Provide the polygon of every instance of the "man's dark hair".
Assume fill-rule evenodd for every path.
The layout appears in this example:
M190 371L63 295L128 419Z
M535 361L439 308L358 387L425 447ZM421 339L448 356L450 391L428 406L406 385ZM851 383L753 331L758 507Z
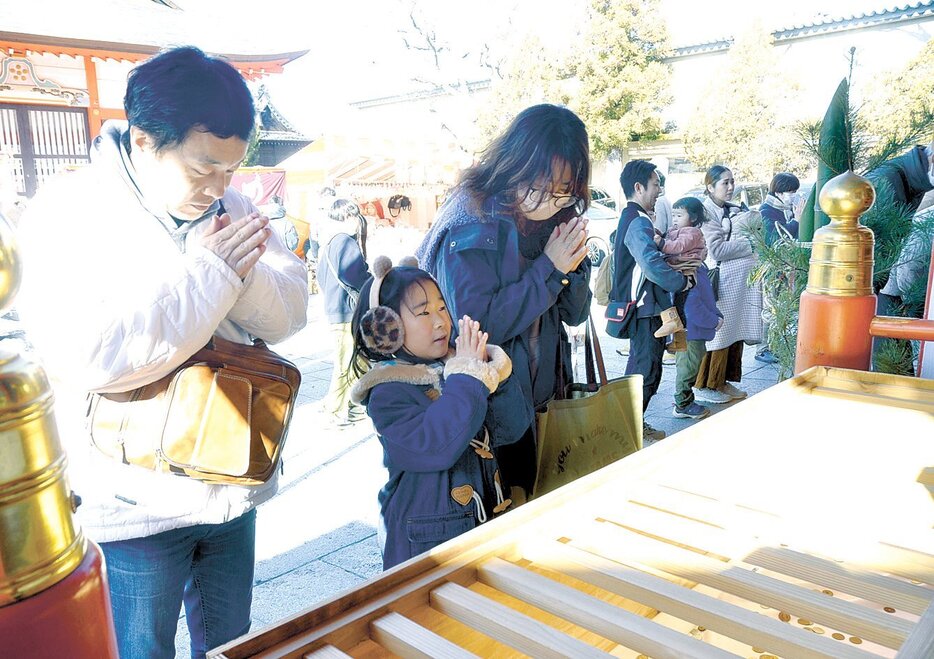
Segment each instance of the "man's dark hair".
M635 192L635 184L640 183L643 187L647 187L652 174L658 167L654 164L645 160L632 160L626 164L620 176L620 183L627 199L631 198Z
M181 47L162 52L133 69L129 74L124 104L129 125L140 128L152 137L157 151L180 144L193 128L206 131L220 138L236 137L249 142L255 123L255 112L251 94L240 73L224 60L208 56L196 47ZM128 132L123 145L130 150Z

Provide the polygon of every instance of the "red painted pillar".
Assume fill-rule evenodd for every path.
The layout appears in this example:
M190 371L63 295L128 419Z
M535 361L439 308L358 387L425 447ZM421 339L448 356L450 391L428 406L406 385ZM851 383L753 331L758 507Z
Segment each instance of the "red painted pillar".
M35 595L0 609L0 654L11 657L92 659L99 658L118 658L109 594L101 552L95 544L89 542L82 563L61 581Z

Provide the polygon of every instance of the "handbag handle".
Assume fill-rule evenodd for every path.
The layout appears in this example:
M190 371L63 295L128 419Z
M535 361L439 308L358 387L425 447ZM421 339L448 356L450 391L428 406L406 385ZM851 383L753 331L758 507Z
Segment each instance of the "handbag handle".
M588 318L586 322L585 339L585 356L587 371L588 384L604 386L608 381L602 350L593 320L592 313L588 313ZM594 373L594 364L596 367L597 373ZM597 380L597 374L599 374L599 383Z

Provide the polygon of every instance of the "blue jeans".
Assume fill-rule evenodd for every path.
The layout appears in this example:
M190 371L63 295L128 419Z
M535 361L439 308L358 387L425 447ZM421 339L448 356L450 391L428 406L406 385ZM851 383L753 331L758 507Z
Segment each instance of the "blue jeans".
M119 652L122 659L175 657L175 639L181 605L184 601L191 642L191 657L204 657L207 651L246 633L249 629L254 569L256 512L252 510L236 519L220 524L205 524L171 530L151 536L101 544L105 559Z

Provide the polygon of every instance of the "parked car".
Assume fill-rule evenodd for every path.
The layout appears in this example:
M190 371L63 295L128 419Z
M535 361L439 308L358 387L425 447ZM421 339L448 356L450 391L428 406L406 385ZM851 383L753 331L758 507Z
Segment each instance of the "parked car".
M586 243L589 257L594 267L598 267L609 253L610 235L618 227L619 213L615 210L610 208L602 203L592 201L584 216L588 221L588 227L589 236Z
M605 189L597 187L590 186L591 201L598 203L613 210L617 210L617 204L615 198L610 195Z
M760 204L764 201L768 191L768 185L764 183L737 183L735 186L732 202L738 204L742 203L752 210L757 210ZM702 185L691 189L685 195L692 196L701 199L705 197L705 189Z

